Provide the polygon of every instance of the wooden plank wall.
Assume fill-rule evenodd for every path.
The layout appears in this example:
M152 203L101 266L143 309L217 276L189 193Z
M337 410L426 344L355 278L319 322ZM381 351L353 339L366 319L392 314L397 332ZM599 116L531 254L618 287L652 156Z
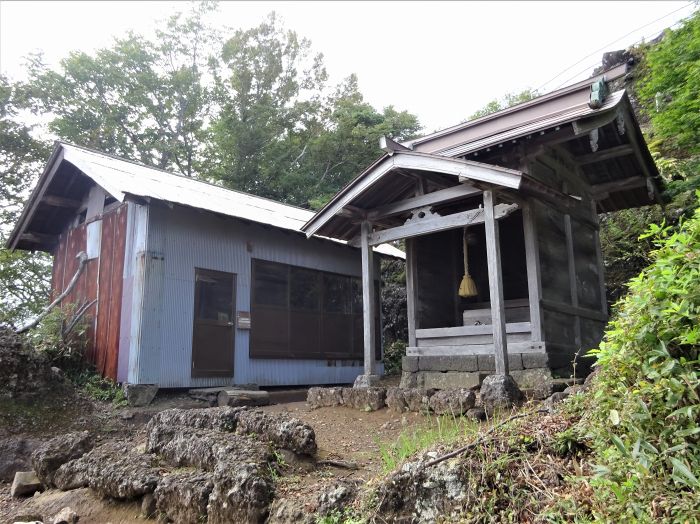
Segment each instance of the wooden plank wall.
M119 326L120 322L124 256L126 235L126 203L104 214L102 218L102 228L100 252L99 258L89 260L75 287L63 301L63 307L72 304L76 307L97 300L88 310L85 316L87 320L87 337L88 343L85 356L86 360L94 365L99 373L116 381L119 344ZM57 296L65 289L78 267L77 254L87 249L87 224L83 223L61 234L54 255L52 274L52 296Z

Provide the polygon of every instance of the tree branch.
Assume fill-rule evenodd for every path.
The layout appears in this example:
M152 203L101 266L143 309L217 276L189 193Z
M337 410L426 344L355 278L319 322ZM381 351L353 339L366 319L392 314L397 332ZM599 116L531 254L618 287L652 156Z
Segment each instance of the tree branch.
M38 315L32 320L15 331L18 335L34 327L55 307L70 293L77 283L78 280L88 261L87 254L82 251L76 256L79 260L79 265L74 275L65 290Z

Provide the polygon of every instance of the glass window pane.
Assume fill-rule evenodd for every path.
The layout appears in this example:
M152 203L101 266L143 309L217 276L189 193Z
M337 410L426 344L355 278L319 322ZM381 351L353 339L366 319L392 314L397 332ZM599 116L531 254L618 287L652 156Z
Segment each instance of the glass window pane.
M350 278L331 274L323 274L323 287L324 311L330 313L350 313Z
M286 307L288 306L288 266L280 264L256 260L254 263L254 300L256 304Z
M199 288L199 308L197 314L199 319L215 320L224 322L228 322L232 321L233 304L233 291L232 287L233 283L231 276L215 276L208 274L197 274L197 284Z
M308 311L318 311L320 303L320 295L318 271L292 267L290 274L290 296L291 308L295 310Z

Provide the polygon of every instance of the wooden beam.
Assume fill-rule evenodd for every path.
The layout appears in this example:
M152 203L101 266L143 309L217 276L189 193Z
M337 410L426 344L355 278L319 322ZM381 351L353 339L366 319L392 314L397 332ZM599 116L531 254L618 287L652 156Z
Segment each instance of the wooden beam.
M617 146L603 150L600 150L595 153L592 153L574 157L577 164L582 165L586 165L604 161L624 156L628 156L634 154L634 148L628 144L622 144L624 145Z
M542 320L540 306L540 300L542 293L540 270L539 250L537 240L535 202L530 200L523 208L523 223L526 263L527 278L528 286L528 304L530 312L530 319L532 340L541 340L542 328Z
M361 248L362 270L363 308L364 361L364 369L365 375L375 375L375 301L374 274L375 270L374 263L374 254L369 244L368 239L371 232L371 224L365 220L361 225Z
M608 315L599 311L581 307L575 307L569 304L545 299L541 299L540 302L543 308L551 311L558 312L574 316L578 316L607 323Z
M459 184L459 185L445 189L407 199L368 210L367 214L367 218L371 221L403 213L421 207L438 204L448 203L479 194L483 191L467 184Z
M488 335L492 334L493 326L486 324L481 325L448 327L446 328L433 328L416 330L416 337L417 339L479 335ZM524 333L532 331L530 322L512 322L506 324L506 333L510 334L517 333Z
M386 136L382 136L379 140L379 148L390 154L390 155L397 151L409 151L411 149L401 144Z
M406 356L449 356L472 355L490 355L494 354L495 348L494 344L469 344L458 346L439 346L417 347L407 347ZM511 354L524 353L545 353L545 343L541 341L529 341L527 342L516 342L508 345Z
M474 209L471 210L434 218L427 218L396 227L372 233L369 236L369 244L372 246L402 239L429 234L441 231L472 225L484 223L484 209ZM494 207L495 219L499 219L509 215L519 207L514 204L500 204Z
M599 220L597 213L597 207L595 202L592 202L592 213L598 225L594 231L594 237L596 256L598 275L601 304L601 312L607 315L608 313L606 290L603 259L600 241Z
M407 303L408 341L410 346L416 346L416 333L417 329L416 314L418 296L416 291L417 289L416 275L417 277L416 254L416 250L415 239L410 238L405 241L406 257L405 261L406 281Z
M592 186L592 191L594 199L599 200L606 198L611 193L633 189L641 188L647 186L647 178L639 176L635 176L613 181L597 184Z
M54 235L31 232L27 232L20 235L20 240L26 242L38 244L52 244L56 242L58 238L58 234Z
M59 207L73 209L77 209L81 206L81 202L77 200L67 198L56 195L44 195L41 201L42 204L54 207Z
M494 196L492 190L488 190L483 193L484 203L484 209L487 259L493 335L495 358L495 369L497 374L509 375L509 365L507 355L507 345L505 313L501 267L499 233L494 204Z

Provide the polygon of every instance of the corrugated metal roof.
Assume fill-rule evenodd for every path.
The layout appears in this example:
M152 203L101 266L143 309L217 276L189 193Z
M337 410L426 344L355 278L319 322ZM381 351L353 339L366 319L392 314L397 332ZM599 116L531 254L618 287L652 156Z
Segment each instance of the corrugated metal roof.
M301 227L315 215L312 211L226 188L105 154L70 144L59 142L58 147L62 150L63 159L76 167L120 202L128 195L165 201L301 233ZM377 246L376 251L386 255L403 258L404 252L389 245Z

